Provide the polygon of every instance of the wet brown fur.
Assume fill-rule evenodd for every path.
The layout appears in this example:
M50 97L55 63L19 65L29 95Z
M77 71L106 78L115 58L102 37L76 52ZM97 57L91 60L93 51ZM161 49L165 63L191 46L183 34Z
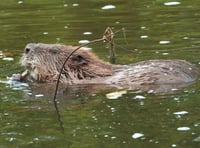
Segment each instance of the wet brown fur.
M102 61L91 52L82 48L73 54L69 59L65 65L63 72L61 76L61 82L68 84L97 83L105 84L128 85L133 85L134 87L138 87L142 85L161 84L174 84L191 83L199 78L200 72L198 68L191 64L183 60L153 60L145 61L130 65L115 65ZM40 82L49 82L56 81L58 77L59 73L64 62L69 55L76 47L57 44L47 44L37 43L39 44L29 43L25 48L24 54L21 59L21 64L27 68L27 75L33 80Z
M64 62L69 55L73 50L77 48L77 47L61 45L57 44L45 44L39 43L41 44L28 44L24 50L24 54L21 59L20 63L27 68L30 76L37 81L42 82L50 81L54 81L57 80L58 75ZM70 57L65 66L62 74L61 81L67 83L71 84L76 82L78 80L90 80L96 78L109 76L113 75L114 71L114 69L118 66L114 66L97 58L92 52L85 50L82 48L76 52Z

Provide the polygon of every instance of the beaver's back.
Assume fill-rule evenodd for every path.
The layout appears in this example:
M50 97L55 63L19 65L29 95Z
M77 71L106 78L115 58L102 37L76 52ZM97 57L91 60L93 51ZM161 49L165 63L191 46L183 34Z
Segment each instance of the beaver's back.
M147 60L149 61L145 61L130 65L126 66L123 66L121 69L117 70L113 76L107 79L108 83L124 85L132 85L157 84L174 84L191 83L198 79L200 75L200 71L198 68L191 64L183 60Z

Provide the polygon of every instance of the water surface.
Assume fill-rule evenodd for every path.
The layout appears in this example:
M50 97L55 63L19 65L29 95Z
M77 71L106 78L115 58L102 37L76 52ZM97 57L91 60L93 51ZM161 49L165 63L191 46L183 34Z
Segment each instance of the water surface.
M109 26L115 31L125 28L125 36L123 32L117 33L115 37L117 56L117 63L122 64L127 64L149 59L183 59L195 64L199 67L200 48L200 30L199 26L200 22L199 0L187 1L188 0L174 1L158 0L154 1L142 0L120 0L116 1L112 0L107 1L87 0L78 1L72 0L53 0L49 1L45 0L1 0L0 5L0 77L1 81L0 86L0 147L103 147L185 147L189 148L200 147L200 119L199 115L200 109L200 82L198 81L194 84L180 90L173 89L171 94L150 94L146 92L136 91L129 91L117 89L107 89L106 86L84 86L68 87L60 89L58 96L58 105L53 100L54 85L38 84L17 84L9 83L5 84L6 77L24 70L18 63L20 57L26 44L32 42L57 43L77 45L81 42L94 39L101 38L105 28ZM102 59L109 61L109 50L104 43L97 43L88 46ZM108 94L113 93L118 97L110 98Z

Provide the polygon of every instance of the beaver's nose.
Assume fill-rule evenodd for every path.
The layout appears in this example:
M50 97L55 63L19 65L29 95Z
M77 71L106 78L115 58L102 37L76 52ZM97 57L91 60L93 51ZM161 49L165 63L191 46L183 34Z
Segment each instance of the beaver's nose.
M24 50L24 51L27 55L29 53L31 49L28 47L27 46Z

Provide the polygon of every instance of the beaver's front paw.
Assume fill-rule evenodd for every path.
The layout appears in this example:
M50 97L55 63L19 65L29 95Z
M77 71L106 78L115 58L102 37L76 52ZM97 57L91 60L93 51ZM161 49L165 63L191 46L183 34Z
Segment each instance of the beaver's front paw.
M12 74L12 76L8 78L11 80L16 81L21 81L22 76L21 75L20 73L16 74Z

